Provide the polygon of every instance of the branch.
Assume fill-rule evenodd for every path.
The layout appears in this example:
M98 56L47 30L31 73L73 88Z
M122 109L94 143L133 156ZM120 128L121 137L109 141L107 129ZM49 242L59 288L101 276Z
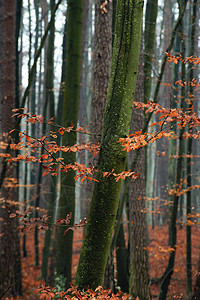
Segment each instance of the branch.
M21 103L21 107L22 109L25 105L27 96L28 96L29 91L32 84L33 77L36 69L37 62L45 43L48 33L50 29L55 16L55 14L58 8L62 1L63 0L59 0L57 4L55 6L52 13L51 18L46 28L44 35L41 40L40 46L36 54L33 65L32 66L30 71L28 84L25 90ZM2 162L2 169L0 179L0 189L1 189L4 179L6 175L7 167L7 161L5 158ZM21 122L21 118L20 118L16 120L15 128L19 128L20 122ZM6 153L8 153L10 152L10 148L11 138L6 149ZM17 131L15 131L15 136L13 137L16 137Z
M41 40L40 46L36 53L34 60L34 62L32 66L30 71L28 84L24 93L21 103L21 105L22 109L25 105L27 96L28 96L29 91L32 84L33 77L36 70L36 67L38 59L40 56L41 52L43 48L49 31L54 20L55 16L55 14L58 8L62 1L63 0L59 0L57 4L55 6L51 15L51 18L46 28L44 35ZM18 122L19 124L20 122L21 118Z
M15 282L8 287L0 296L0 298L1 300L3 296L8 292L11 287L15 286L17 282L21 280L21 278L18 278Z
M176 23L172 32L171 39L169 44L165 52L169 52L171 51L174 44L174 41L176 36L176 32L181 21L182 21L185 11L188 0L186 0L183 6L183 8L179 15L178 19ZM167 56L165 53L162 60L161 69L158 78L156 86L154 93L153 99L154 103L157 103L158 99L158 95L160 87L164 73L165 68L167 61ZM146 120L145 127L144 125L143 133L146 132L147 128L152 116L153 112L151 113L149 113L148 117Z

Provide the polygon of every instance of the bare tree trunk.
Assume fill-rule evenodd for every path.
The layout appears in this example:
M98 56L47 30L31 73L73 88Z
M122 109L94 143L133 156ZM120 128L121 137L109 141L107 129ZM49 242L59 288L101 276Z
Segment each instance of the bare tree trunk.
M187 281L187 294L190 295L192 291L192 251L191 228L191 224L190 224L192 209L192 193L191 189L192 183L192 157L191 159L192 151L192 138L189 138L188 143L188 147L187 152L188 156L186 161L187 175L187 187L188 187L186 207L187 207L187 214L186 237L186 259ZM197 18L196 19L197 13L197 0L193 0L191 19L192 23L191 33L190 40L190 44L189 55L194 57L195 53L195 30ZM193 111L194 99L194 89L191 84L189 87L189 93L190 101L189 108L192 114ZM190 65L190 68L189 81L192 82L194 76L193 65ZM193 129L192 127L189 129L190 133L193 133Z
M20 246L19 233L17 230L18 224L18 218L10 218L10 215L16 211L18 198L16 184L17 179L16 164L11 163L7 165L6 176L4 179L1 189L0 216L1 217L0 226L0 298L4 296L13 296L22 294ZM0 0L0 37L1 41L0 54L0 61L2 62L0 65L0 96L1 100L0 107L0 119L1 143L6 147L11 137L9 135L10 127L3 122L5 122L14 127L14 118L11 118L12 110L15 106L16 88L15 84L16 76L15 70L16 66L16 57L15 22L16 10L15 1L4 1Z
M129 291L134 298L139 297L139 299L148 300L150 299L150 283L148 265L147 238L147 225L146 221L147 217L145 211L145 149L143 146L140 150L136 165L133 170L137 173L140 173L136 180L132 180L130 183L129 194L129 220L130 242L130 268ZM135 101L142 101L144 98L144 90L143 86L144 80L142 47L141 43L141 47L139 64L137 81L135 97ZM132 116L131 128L130 133L142 130L144 126L144 116L143 111L134 109ZM131 163L134 163L135 156L138 151L132 151L129 158Z

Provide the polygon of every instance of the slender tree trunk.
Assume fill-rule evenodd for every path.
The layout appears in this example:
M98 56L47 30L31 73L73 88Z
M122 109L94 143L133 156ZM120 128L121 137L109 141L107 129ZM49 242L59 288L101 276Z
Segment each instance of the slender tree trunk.
M107 11L106 13L102 14L100 7L103 2L102 0L95 0L95 24L93 65L93 94L92 98L91 121L92 126L94 133L101 134L102 130L104 115L107 93L109 81L111 65L112 53L112 2L108 2L106 7ZM114 277L113 254L113 249L110 249L110 253L108 258L108 262L106 267L103 286L107 289L113 289L114 285ZM87 198L91 200L93 188L94 187L93 183L90 183L90 190L88 193ZM92 143L100 142L100 136L96 135L91 140ZM98 159L98 156L92 159L92 157L90 154L90 158L96 167Z
M34 205L35 205L35 218L37 218L39 214L38 211L40 203L40 195L37 193L40 193L40 189L41 181L42 176L38 173L39 177L36 177L36 167L40 168L41 167L36 164L32 163L30 169L30 183L34 188L34 193L33 190L31 194L32 194L34 198L36 198ZM37 68L37 64L36 67L33 77L32 87L30 95L30 109L31 113L35 114L36 112L36 105L37 101L36 96L36 84ZM34 58L35 59L38 47L39 31L39 1L35 0L34 3L36 20L35 29ZM34 230L34 237L35 259L35 265L39 267L39 245L38 230L37 225ZM31 124L31 136L36 136L36 128L35 124Z
M179 192L181 184L182 169L183 165L184 143L183 135L185 130L184 126L183 128L180 129L179 140L178 159L177 163L176 178L175 186L176 192L173 196L173 203L171 212L170 223L170 246L172 250L170 252L168 263L164 273L163 278L160 289L159 300L165 300L167 296L167 293L174 267L176 251L177 235L177 225L176 223L177 219L179 199L180 197ZM181 108L185 113L185 88L184 85L181 89ZM181 78L184 83L185 79L185 64L181 63ZM184 58L185 56L185 46L183 41L182 43L182 54ZM179 28L183 28L181 23ZM184 7L180 7L180 12L183 8ZM182 39L183 37L183 31L182 33ZM183 19L181 22L182 23Z
M91 138L91 142L94 143L100 142L100 138L99 134L101 134L102 130L104 115L108 86L110 74L112 55L112 6L110 2L108 3L106 9L109 11L103 15L100 8L102 1L100 0L96 0L95 5L95 27L93 57L93 93L92 100L91 117L91 121L93 132L98 133ZM88 189L88 193L87 198L91 200L93 188L94 186L92 181ZM90 158L96 167L98 160L98 156L92 159L92 155L90 155Z
M176 175L177 163L176 159L174 158L176 154L177 150L177 140L172 138L169 142L169 154L168 175L168 187L169 191L174 188L175 188ZM170 108L173 109L177 108L177 104L180 94L176 84L174 83L177 82L180 77L179 68L180 68L180 64L179 62L176 64L174 64L173 77L174 86L173 87L173 96L170 103ZM175 46L175 54L177 54L181 52L181 47L180 28L180 24L178 28L178 33L176 37ZM173 195L170 195L170 193L168 193L169 212L171 211L173 202ZM174 121L171 126L175 134L177 133L177 129ZM169 227L169 245L170 243L170 225Z
M168 215L165 208L166 208L165 204L168 199L167 187L168 181L168 155L169 143L167 139L162 138L160 142L155 144L157 148L155 154L157 157L157 170L156 168L157 174L157 189L156 191L159 198L159 208L163 211L163 215L160 215L160 219L162 224L166 224L167 219ZM162 50L164 54L171 38L172 23L171 12L171 0L165 0L164 3L163 17L164 27L164 33ZM159 93L159 103L165 107L169 107L170 103L170 96L171 89L166 85L161 85ZM163 76L162 82L168 84L172 85L172 69L171 64L166 64ZM157 151L161 152L159 153L165 152L165 156L157 156Z
M18 209L17 204L18 198L17 189L15 185L17 180L16 165L13 163L8 163L1 191L0 198L2 199L0 205L0 218L1 216L0 226L0 299L4 296L13 296L22 294L22 279L21 268L20 247L19 232L17 231L18 223L18 218L10 218L10 215ZM9 135L10 127L5 124L5 122L14 127L14 118L11 118L12 110L15 106L16 88L16 37L15 39L16 10L15 1L0 1L0 36L1 40L0 55L0 61L2 62L0 65L0 96L1 100L0 107L0 119L1 143L7 146L10 142L11 136ZM1 158L0 168L2 172L3 165Z
M154 52L155 38L156 23L158 7L158 0L148 0L146 6L145 22L144 41L144 98L146 103L150 98L152 75L152 61Z
M55 117L54 89L54 54L53 56L54 51L55 29L55 17L53 22L49 33L47 53L47 60L46 83L46 102L48 105L50 118ZM53 225L55 214L56 206L57 176L50 176L50 186L48 198L48 216L51 216L51 222ZM46 281L48 274L48 263L50 252L50 247L52 242L51 240L52 234L52 230L50 229L45 232L45 239L43 251L42 266L42 278ZM50 3L51 15L55 4L55 0L51 0ZM49 130L54 131L54 129L52 128Z
M196 280L194 288L194 292L193 295L192 300L199 300L200 298L200 250L199 253L198 266L197 271Z
M129 218L130 240L130 268L129 291L134 298L139 297L139 299L147 300L150 299L150 283L148 265L147 240L147 216L145 212L145 148L143 147L140 151L135 168L133 170L140 174L136 179L130 182L129 195ZM140 56L136 89L135 96L135 101L142 101L144 98L144 90L143 85L144 81L143 62L143 48L141 43ZM138 110L134 109L133 112L130 132L140 131L144 126L144 115L142 110ZM132 151L129 158L132 164L135 159L136 151Z
M155 38L156 24L158 8L158 1L152 0L148 0L146 4L145 22L144 39L144 95L144 99L145 103L150 100L152 80L152 74L153 58L155 46ZM155 158L153 149L157 146L154 145L149 145L145 152L146 176L146 196L150 198L153 194L152 179L152 174L154 174L155 168ZM152 203L154 203L153 201L152 199ZM153 206L152 209L153 212ZM153 213L152 216L153 219ZM147 158L148 155L148 160ZM153 225L153 220L152 223Z
M91 13L92 9L91 0L83 0L83 9L82 22L81 45L81 74L80 93L79 108L78 117L78 121L81 126L85 126L89 124L89 118L88 111L90 111L91 103L91 93L89 93L90 85L90 72L88 67L89 65L89 47L90 43L89 39L90 39L89 33L91 29ZM87 216L88 208L87 210L88 205L87 196L86 197L87 191L87 180L81 183L79 181L79 187L76 191L77 193L76 202L77 211L76 218L83 219ZM77 160L81 163L87 165L88 161L88 155L87 150L81 153L77 153ZM77 144L85 143L85 144L89 142L89 136L80 134L77 137Z
M116 250L117 270L117 286L120 286L121 291L125 293L128 293L129 291L129 276L128 263L127 250L126 248L124 234L123 223L121 223L118 234L116 242Z
M120 194L121 186L121 181L117 182L112 175L107 178L103 177L103 172L110 172L114 169L115 173L120 173L125 170L126 155L118 141L120 137L129 135L132 107L132 100L134 96L137 76L138 62L140 47L141 30L143 10L143 1L133 0L118 1L117 7L115 41L114 41L112 65L104 118L104 123L103 127L97 177L98 182L95 183L87 225L75 280L75 284L80 288L87 288L88 284L92 288L102 285L106 265L110 247Z
M38 164L34 163L30 163L29 169L30 175L29 173L30 179L31 192L30 194L32 199L31 203L31 207L35 205L34 200L38 195L36 195L37 185L37 180L36 175ZM37 103L36 94L36 89L37 63L36 66L35 71L33 75L32 82L29 95L29 108L28 108L31 113L34 114L36 113L36 101ZM38 0L34 0L35 18L35 23L34 34L35 32L34 41L34 59L35 59L38 48L39 30L39 4ZM36 135L36 125L34 124L30 124L30 132L31 136L35 137ZM37 265L37 253L36 251L35 256L35 262ZM38 245L38 243L37 239L33 242ZM31 49L32 45L30 45L30 53L32 52ZM32 39L32 32L30 32L31 37L31 41ZM39 249L38 248L35 244L35 249ZM37 237L37 235L35 232L35 237ZM32 14L32 11L30 11L30 14ZM36 154L31 154L34 155Z
M116 249L117 271L117 286L120 286L121 291L126 292L130 291L129 290L129 253L128 249L126 249L124 233L123 224L123 212L124 206L126 206L129 201L129 185L130 179L126 178L123 183L122 192L119 203L118 208L115 224L114 232L111 245L111 249L117 248ZM129 221L129 209L127 209L127 218ZM128 170L128 167L126 162L126 170ZM129 229L128 231L128 237L129 235Z
M186 257L187 263L186 261L187 273L187 291L188 295L190 295L192 291L192 251L191 230L191 223L190 225L191 217L191 212L192 214L191 205L192 199L191 195L192 177L192 166L191 168L192 162L191 156L192 154L192 138L189 138L188 143L188 152L187 150L188 157L186 162L187 172L187 186L188 190L187 195L187 205L186 203L187 211L186 210L187 215L186 238ZM197 0L193 0L192 13L192 24L190 40L190 56L194 56L195 52L195 30L197 18ZM193 92L194 94L194 89L191 84L189 87L189 92L190 102L189 107L192 115L193 110L194 100L193 96L194 98ZM192 82L194 76L193 67L191 64L190 67L189 81ZM193 131L194 130L190 126L189 130L192 135Z
M65 90L64 97L63 120L63 125L66 126L73 124L76 128L77 123L80 85L81 54L81 35L82 13L82 0L76 0L76 3L72 0L68 0L68 8L67 45L66 68ZM57 242L57 248L55 264L55 276L62 279L67 287L71 281L72 250L73 231L69 230L65 236L64 233L66 228L62 226L58 227ZM59 206L59 218L65 218L67 214L71 213L72 215L70 225L73 227L75 210L75 183L74 178L75 174L74 170L61 175L61 190ZM65 133L62 139L62 144L70 146L76 144L76 132ZM68 153L63 153L63 157L66 164L75 162L76 158L76 154L72 152Z

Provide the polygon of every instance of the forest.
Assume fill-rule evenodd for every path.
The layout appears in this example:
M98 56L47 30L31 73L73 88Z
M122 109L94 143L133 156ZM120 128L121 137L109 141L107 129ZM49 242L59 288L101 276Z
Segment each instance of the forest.
M200 159L199 141L200 135L199 75L200 53L200 0L0 0L0 226L0 299L6 300L69 299L111 299L158 300L173 299L200 300Z

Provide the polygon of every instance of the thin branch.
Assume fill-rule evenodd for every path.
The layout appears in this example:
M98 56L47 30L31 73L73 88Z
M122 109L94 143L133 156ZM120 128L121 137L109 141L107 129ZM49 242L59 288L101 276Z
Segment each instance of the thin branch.
M50 29L57 10L62 1L63 0L59 0L57 4L56 4L51 16L51 18L49 22L45 31L44 35L41 40L40 46L36 54L33 65L32 65L29 76L28 84L24 93L21 103L21 107L22 109L25 105L26 101L32 82L36 68L37 62L45 43L48 33ZM2 162L2 169L0 179L0 189L1 189L4 179L6 175L7 167L7 159L4 158ZM21 122L21 118L18 118L16 121L15 128L19 128L20 122ZM6 153L9 153L10 151L10 147L11 139L10 139L6 149ZM17 130L15 133L16 134Z
M2 299L5 294L9 291L9 289L16 285L17 282L21 280L21 278L17 278L19 279L17 280L12 284L0 295L0 299Z
M183 6L183 8L179 15L178 19L174 27L172 32L171 39L167 48L165 52L167 52L167 53L171 51L173 47L176 34L178 27L183 18L188 0L186 0ZM165 68L167 61L167 56L165 53L162 60L161 68L157 81L157 82L154 93L153 100L154 103L157 103L158 99L158 95L160 87L164 73ZM150 113L149 113L148 117L146 120L144 128L143 127L143 132L146 132L147 129L153 113L154 112Z
M40 56L42 50L44 46L45 42L46 39L49 31L54 20L55 16L55 14L58 8L62 1L63 0L59 0L57 4L55 6L51 15L51 18L47 26L44 34L41 40L40 46L36 53L34 60L34 62L32 66L30 71L28 84L24 93L21 103L21 105L22 109L25 105L27 96L28 96L29 91L32 84L33 77L36 70L36 68L37 62ZM20 123L20 120L17 122Z

